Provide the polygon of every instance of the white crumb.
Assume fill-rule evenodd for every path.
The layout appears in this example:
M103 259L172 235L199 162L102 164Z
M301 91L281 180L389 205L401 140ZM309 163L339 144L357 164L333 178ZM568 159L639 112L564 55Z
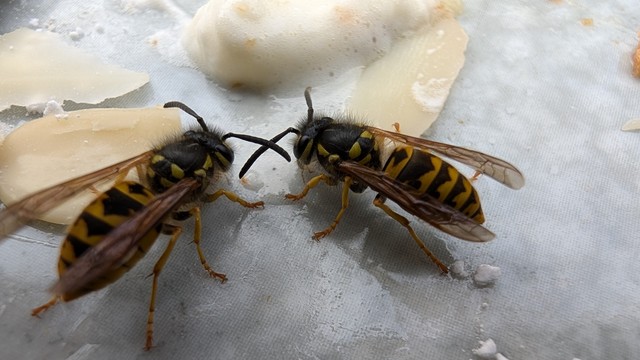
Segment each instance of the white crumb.
M75 30L70 32L69 35L72 41L77 41L83 38L84 36L84 31L80 28L76 28Z
M44 112L46 105L46 103L36 103L32 104L26 105L26 109L27 113L31 114L36 113L42 114Z
M449 269L452 275L453 276L457 278L465 278L469 276L469 272L465 269L465 264L464 260L456 260L450 267Z
M498 267L486 264L480 264L477 268L474 274L473 279L476 285L481 287L493 285L501 275L501 269Z
M43 113L44 116L50 115L54 115L58 118L66 118L66 113L58 102L57 102L53 100L48 102L47 102L44 108Z
M473 354L484 359L491 359L496 357L497 348L495 342L490 338L485 341L479 341L480 346L477 348L472 350Z

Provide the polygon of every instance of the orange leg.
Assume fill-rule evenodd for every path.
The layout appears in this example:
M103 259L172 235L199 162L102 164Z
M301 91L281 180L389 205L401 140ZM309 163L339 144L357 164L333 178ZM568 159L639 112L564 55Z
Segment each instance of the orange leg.
M376 198L373 203L377 207L381 209L388 215L394 219L398 222L409 231L409 233L414 240L420 248L439 268L444 274L448 273L448 268L427 248L409 224L409 222L406 218L395 212L391 209L385 204L380 199Z
M472 177L470 179L471 182L473 182L477 180L478 180L478 178L484 173L480 172L482 171L476 170Z
M54 295L48 302L40 306L33 309L31 315L39 317L40 314L46 311L57 304L61 298L57 295Z
M153 345L153 330L155 306L158 284L158 279L159 275L167 261L171 252L173 249L182 231L181 227L170 225L165 225L165 229L171 229L171 238L165 250L154 266L152 276L153 274L152 290L150 302L146 330L146 337L145 350L150 350Z
M144 166L141 164L137 164L136 167L136 171L140 182L143 182L147 175L146 168L147 170L146 166ZM125 178L121 179L124 180L124 179Z
M200 261L204 268L212 278L217 278L224 283L227 279L226 274L215 272L208 263L200 246L201 234L201 214L199 206L190 210L190 214L195 217L194 241ZM221 189L211 194L207 194L206 202L215 202L219 197L224 196L228 199L241 205L248 208L264 207L264 202L261 201L257 202L249 202L241 198L233 192Z
M332 223L329 227L319 232L315 232L312 238L317 241L329 234L335 229L349 204L349 196L350 186L352 182L352 178L348 176L344 180L343 186L341 208L339 212Z
M117 175L114 181L114 184L120 184L125 180L129 173L132 169L132 167L127 167L122 169ZM144 181L144 177L146 176L146 168L141 164L137 164L135 167L138 177L139 181ZM98 194L102 192L92 184L88 189L90 191L94 194Z
M228 199L239 204L244 207L251 208L264 207L264 202L260 201L251 203L241 198L233 192L221 189L212 194L207 194L206 202L212 202L218 199L219 197L224 195Z
M322 181L329 185L334 184L334 180L329 176L325 174L321 174L312 178L305 186L301 193L295 194L285 194L285 198L296 201L301 199L305 197L311 189L315 187Z
M206 260L203 252L200 245L201 233L201 213L199 207L195 207L190 211L191 215L195 217L194 241L200 261L204 268L209 274L209 276L213 278L218 278L223 284L227 279L225 274L215 272L211 267Z

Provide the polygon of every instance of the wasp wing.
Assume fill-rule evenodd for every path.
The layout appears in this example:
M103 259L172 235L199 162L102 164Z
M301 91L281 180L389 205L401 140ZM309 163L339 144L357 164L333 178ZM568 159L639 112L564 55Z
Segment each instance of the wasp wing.
M146 152L131 158L101 169L61 183L37 192L8 206L0 212L0 241L13 232L17 230L25 224L51 210L64 201L102 180L114 177L119 174L129 170L135 166L149 159L152 152Z
M524 186L525 181L522 173L513 165L503 160L481 152L449 144L442 143L385 130L373 127L366 127L369 131L377 135L391 139L412 146L429 150L445 156L470 166L482 173L487 175L499 182L513 189L519 189Z
M418 217L433 226L446 233L464 240L476 242L485 242L493 239L495 235L490 231L456 209L445 204L426 194L419 194L412 188L392 178L382 171L372 169L352 161L344 161L334 164L339 171L354 178L370 187L396 203L406 211Z
M89 249L64 273L53 287L52 292L60 295L77 291L119 265L123 259L135 249L141 239L150 231L164 221L167 216L183 203L184 199L200 186L199 182L193 178L184 178L161 194L155 197L142 209L109 233L95 246Z

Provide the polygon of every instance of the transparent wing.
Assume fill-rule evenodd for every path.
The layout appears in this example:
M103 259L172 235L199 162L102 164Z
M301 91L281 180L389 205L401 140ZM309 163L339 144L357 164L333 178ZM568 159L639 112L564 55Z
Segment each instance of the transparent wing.
M441 231L464 240L476 242L485 242L493 239L495 235L487 229L456 209L440 202L436 199L424 194L420 194L408 186L395 180L382 171L372 169L352 161L343 161L336 164L337 170L354 178L370 187L396 203L406 211L418 217Z
M0 242L10 234L17 230L25 224L51 210L64 201L102 180L114 177L119 174L127 171L150 158L152 152L146 152L134 157L82 176L66 181L62 183L37 192L19 201L8 206L0 212Z
M367 127L368 130L374 134L388 138L415 147L426 149L445 156L470 166L482 173L513 189L519 189L524 186L525 181L522 173L513 165L501 159L476 151L453 145L432 141L395 132L372 127Z

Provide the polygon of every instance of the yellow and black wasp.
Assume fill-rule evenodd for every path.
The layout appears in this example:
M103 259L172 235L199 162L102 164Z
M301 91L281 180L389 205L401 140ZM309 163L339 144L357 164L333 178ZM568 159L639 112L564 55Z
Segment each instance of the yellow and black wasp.
M305 197L309 190L323 182L331 186L343 181L341 209L330 226L314 234L313 239L318 240L334 231L349 204L349 190L359 194L369 187L378 192L373 204L405 227L422 251L446 274L448 269L424 244L410 225L408 220L385 204L387 198L398 204L401 208L446 233L467 241L484 242L493 239L494 234L481 225L484 221L479 197L471 182L454 167L432 153L440 154L476 168L476 175L485 174L513 189L520 189L524 184L524 178L520 171L507 162L486 154L452 145L427 140L348 121L342 121L330 117L314 115L309 87L304 94L308 108L307 115L295 128L291 127L271 139L275 143L291 132L297 135L293 150L300 166L304 167L317 160L325 172L310 179L299 194L286 194L287 199L299 200ZM257 159L267 148L263 146L251 156L240 171L241 178ZM389 141L398 145L390 148L384 145ZM390 152L383 165L384 151Z
M262 207L264 202L247 202L234 193L223 189L207 194L207 188L217 175L228 170L234 159L234 152L225 141L230 138L236 138L262 145L277 152L290 162L290 157L286 151L271 141L248 135L222 132L208 127L202 118L181 102L168 102L163 107L177 107L195 118L201 128L188 131L155 149L97 171L45 189L9 206L0 213L0 240L27 222L48 211L64 200L106 178L118 177L114 186L100 195L87 206L72 225L62 244L58 266L59 280L52 289L54 295L50 301L32 311L36 316L54 305L60 300L69 301L104 287L118 279L138 262L151 247L160 233L171 235L168 245L154 266L152 287L147 324L145 350L153 346L153 323L158 277L182 231L177 223L192 216L195 220L194 242L200 261L210 276L225 281L226 276L213 270L207 262L200 246L201 228L200 205L205 202L212 202L221 196L248 208ZM127 172L136 167L143 183L123 180Z

